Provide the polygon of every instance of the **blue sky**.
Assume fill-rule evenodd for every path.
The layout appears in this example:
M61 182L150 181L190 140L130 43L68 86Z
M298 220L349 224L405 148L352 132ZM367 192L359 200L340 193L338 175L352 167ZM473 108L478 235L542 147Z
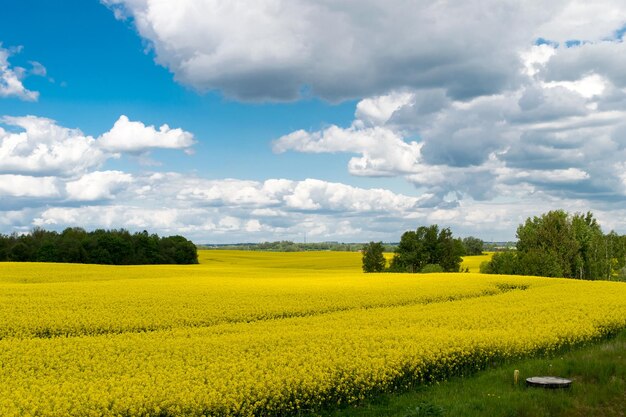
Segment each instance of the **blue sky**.
M195 158L179 158L175 155L163 155L168 158L167 168L183 172L201 171L214 179L229 176L261 180L267 175L293 175L306 178L307 169L315 170L317 162L303 154L294 162L274 155L269 144L272 139L302 127L318 128L327 123L350 124L354 111L354 100L332 105L314 98L295 103L275 104L242 103L224 98L217 92L198 94L190 87L178 84L167 69L154 63L154 54L146 51L146 44L133 29L131 23L118 21L108 8L96 1L74 1L52 2L26 0L5 5L0 22L0 37L5 47L23 46L23 51L11 58L12 65L29 67L29 61L44 62L51 82L43 77L31 77L24 83L41 94L38 102L27 102L16 99L0 101L0 112L4 115L36 114L51 118L67 127L78 128L94 136L106 132L122 113L148 124L160 125L166 123L192 131L198 140ZM343 166L338 165L325 174L330 179L345 178ZM262 173L254 165L258 157L265 169ZM244 163L232 165L237 158L242 158Z
M492 240L513 240L516 226L526 218L554 208L595 212L604 227L626 233L626 78L624 72L626 9L619 1L560 1L548 6L538 1L485 2L457 4L371 0L355 2L191 0L171 3L148 0L58 1L26 0L2 5L0 27L0 233L25 232L36 226L59 230L69 226L146 229L166 234L181 233L200 243L300 239L352 241L395 240L405 230L432 223L450 227L458 234Z

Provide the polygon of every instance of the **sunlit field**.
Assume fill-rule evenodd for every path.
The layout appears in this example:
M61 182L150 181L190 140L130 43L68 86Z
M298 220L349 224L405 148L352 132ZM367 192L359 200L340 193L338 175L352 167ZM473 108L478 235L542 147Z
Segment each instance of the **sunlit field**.
M176 266L115 266L1 263L0 273L0 416L119 415L248 416L286 414L356 402L380 392L393 391L460 373L471 373L494 360L524 356L598 338L626 326L626 285L622 283L472 274L362 274L360 253L334 252L278 253L225 251L200 251L200 265Z
M485 262L490 261L492 257L494 252L486 252L482 255L468 256L463 257L463 261L461 265L461 270L464 271L469 268L469 272L479 273L480 267L481 263Z

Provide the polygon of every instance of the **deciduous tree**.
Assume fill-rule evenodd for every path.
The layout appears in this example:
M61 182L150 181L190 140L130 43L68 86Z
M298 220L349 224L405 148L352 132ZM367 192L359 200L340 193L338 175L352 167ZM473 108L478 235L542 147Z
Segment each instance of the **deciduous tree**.
M421 226L414 232L409 230L403 234L391 264L391 270L399 272L421 272L426 265L439 265L446 272L458 272L462 260L461 257L464 251L462 241L453 237L449 228L440 229L436 224L429 226Z
M384 256L384 247L382 242L370 242L364 246L362 252L363 255L362 260L362 265L363 271L367 273L374 272L379 272L383 271L386 265L386 260Z

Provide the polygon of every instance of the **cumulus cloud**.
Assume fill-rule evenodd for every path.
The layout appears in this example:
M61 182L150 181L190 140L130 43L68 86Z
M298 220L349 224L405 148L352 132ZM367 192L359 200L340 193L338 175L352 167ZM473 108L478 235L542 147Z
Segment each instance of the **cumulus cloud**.
M622 88L626 87L626 75L623 70L626 60L626 43L619 41L610 41L590 42L568 48L561 48L547 63L543 73L547 81L577 81L583 79L587 76L592 75L597 79L602 77L608 80L616 86Z
M59 197L61 194L58 187L58 180L54 177L35 177L20 175L6 175L0 175L0 195L6 198L15 197Z
M520 180L536 183L548 183L552 184L557 183L574 183L589 179L589 174L581 169L573 168L569 168L567 169L545 170L520 171L512 172L511 177Z
M276 240L281 239L301 240L304 234L315 240L361 241L367 239L397 240L399 231L415 228L419 225L436 223L453 227L456 233L463 235L480 233L485 239L512 239L515 227L527 217L537 214L537 205L550 209L562 208L563 201L540 190L513 205L505 199L490 201L460 200L457 205L432 207L423 204L424 199L377 189L368 189L311 179L300 181L270 179L265 181L223 180L209 180L172 173L132 177L133 181L124 187L112 192L118 196L114 201L83 202L79 205L43 205L29 212L30 224L13 212L14 222L23 228L34 225L57 229L79 224L89 229L98 228L126 227L132 230L148 229L163 234L181 233L199 242L226 242ZM228 193L237 184L255 191L257 195L246 204L237 199L228 200ZM584 174L572 170L554 173L558 180L566 182ZM589 209L584 199L569 200L568 209L582 211ZM213 190L209 194L197 193L192 195L179 192L186 189ZM604 220L609 212L599 209L596 213ZM624 218L624 210L617 209L615 215ZM215 195L223 196L217 201Z
M341 212L380 212L385 213L409 211L420 206L420 199L403 195L398 195L383 189L363 189L338 183L331 183L319 180L307 179L296 184L287 196L283 196L287 208L301 210L327 210Z
M195 142L192 134L179 128L172 129L166 124L162 125L158 130L153 126L146 126L142 122L134 121L130 121L127 116L122 115L115 123L112 129L101 136L98 141L99 146L103 149L110 152L142 153L148 150L157 148L168 149L183 149L189 153L191 147Z
M229 206L258 207L279 205L283 196L293 187L293 182L289 180L279 179L268 180L263 183L252 181L229 179L210 181L206 181L201 179L183 180L180 190L177 195L178 199L184 201L194 201L203 205L216 206ZM181 179L174 179L171 174L167 180L168 182L174 181L178 183Z
M313 179L298 181L283 179L269 179L262 182L230 179L218 180L206 180L198 178L186 178L172 173L164 177L160 174L149 177L151 192L167 194L176 189L180 190L176 195L177 200L203 206L223 207L243 207L254 210L256 214L275 215L274 209L297 211L316 211L345 213L388 212L404 212L420 206L423 199L394 193L383 189L364 189L340 183L336 183Z
M413 172L420 158L421 150L421 144L414 142L407 143L398 133L384 127L375 127L362 129L355 126L345 129L336 126L332 126L322 131L316 132L308 132L300 130L284 136L273 142L273 150L279 154L290 150L311 153L327 153L344 152L361 154L361 156L350 159L348 166L351 173L355 175L378 176L388 176Z
M287 239L301 241L305 233L312 240L362 241L366 239L397 240L399 232L432 223L450 226L460 235L477 234L486 239L512 239L515 227L527 217L536 214L538 205L547 209L562 208L564 200L542 189L543 172L528 170L522 172L499 167L492 167L504 179L496 186L508 188L508 193L501 189L496 198L489 201L462 199L453 204L444 204L448 199L433 206L430 193L417 197L375 188L371 189L313 179L298 181L283 179L269 179L262 181L228 179L212 180L177 173L129 174L113 171L95 171L73 181L42 177L0 178L1 202L29 199L32 203L26 209L0 204L0 226L4 232L26 231L35 226L59 230L66 227L80 225L88 229L123 227L134 231L146 229L162 234L183 234L198 242L226 242L274 240ZM587 178L581 169L554 170L548 180L566 185ZM606 215L626 216L624 209L611 210L600 207L595 213L614 228L616 219ZM589 209L587 200L569 198L567 209L583 211ZM429 179L429 183L454 178L461 181L462 176L444 172L440 179ZM518 182L531 190L519 190ZM624 189L623 178L617 178ZM9 190L6 184L16 184Z
M41 206L34 218L33 225L57 228L80 224L87 228L106 227L124 227L138 230L146 228L164 233L185 233L196 238L211 236L217 241L243 239L254 236L257 240L291 238L305 232L312 237L326 238L348 236L355 239L363 229L365 218L374 229L378 223L386 223L411 216L420 209L424 199L395 193L381 189L367 189L313 179L298 181L282 179L270 179L263 181L238 180L232 179L212 180L172 173L131 176L118 172L93 172L77 181L67 183L64 200L49 207ZM101 190L82 193L84 189Z
M360 156L351 158L348 164L348 169L353 175L368 176L391 176L412 173L419 169L422 144L413 141L407 142L400 131L385 126L390 118L398 111L409 105L413 105L415 101L415 94L403 92L394 92L388 95L364 99L357 104L355 120L349 128L343 128L333 125L321 131L313 132L299 130L279 138L271 143L274 153L283 153L289 151L293 151L309 153L345 153L360 154Z
M623 69L626 9L619 0L587 2L581 0L456 2L265 0L255 2L212 0L168 2L156 0L102 0L122 19L131 19L142 37L152 46L156 62L170 69L177 81L201 91L217 90L239 100L290 100L313 96L332 101L358 97L353 123L312 130L298 129L273 141L272 148L282 158L289 152L349 154L348 172L361 176L399 176L416 187L409 194L314 179L214 180L174 173L130 174L102 167L108 159L121 154L144 155L154 148L190 150L194 141L192 133L165 125L159 128L121 116L109 132L93 137L36 117L3 119L9 129L0 131L0 224L6 230L26 230L34 224L58 229L67 226L144 228L167 234L182 233L199 242L300 239L304 233L318 240L397 240L399 232L430 222L452 227L457 234L476 234L486 239L514 239L514 228L528 216L559 207L578 212L593 209L604 227L624 232L626 189L626 80ZM9 73L14 96L29 99L20 78L29 71L9 66L7 54L0 56L0 78ZM32 62L30 73L44 75L46 70ZM28 207L17 209L11 202L28 200Z
M176 209L158 208L150 209L143 207L136 207L125 205L108 205L103 206L61 207L54 207L43 210L33 221L33 225L45 227L58 226L64 227L78 224L88 228L115 228L121 225L128 228L139 229L146 228L169 231L175 230L181 226L178 219L181 215Z
M361 1L267 0L251 2L242 0L210 0L167 2L155 0L101 0L115 11L117 18L131 18L141 36L152 44L158 63L170 69L178 81L202 91L219 90L228 96L244 100L295 100L306 91L329 100L378 95L399 88L443 88L451 98L464 98L493 93L517 82L516 70L522 65L516 51L534 37L534 31L562 7L563 2L517 1L446 2L387 0L367 0Z
M192 134L179 128L172 129L164 124L158 131L152 126L146 126L141 122L132 122L123 114L110 130L97 138L85 134L79 130L60 126L53 120L36 116L14 117L6 116L0 119L0 123L12 128L18 128L22 131L5 130L0 126L0 173L41 176L42 175L53 175L65 177L79 176L99 167L108 159L118 157L120 153L141 154L157 148L168 149L182 149L189 153L194 142Z
M563 47L548 44L534 45L519 53L524 64L520 71L525 81L517 88L464 100L452 100L440 89L405 89L382 96L370 97L359 102L355 110L355 119L349 127L332 126L319 131L296 131L279 138L272 144L276 152L294 151L311 153L342 152L356 155L348 164L349 172L356 175L379 176L402 176L419 190L434 195L430 200L434 207L453 207L466 198L482 201L493 200L515 188L515 198L526 198L539 192L558 198L613 202L626 200L620 175L615 169L626 158L624 132L624 122L626 115L626 93L619 84L621 75L598 60L598 69L592 65L593 60L581 59L588 65L583 69L561 74L550 66L559 64L561 56L578 56L584 48L604 56L606 47L623 48L620 40L604 41L574 47Z
M563 43L570 40L588 41L592 42L614 37L615 32L626 24L626 8L621 0L596 0L592 1L580 0L570 0L563 3L563 7L557 9L550 20L537 27L535 31L535 37L548 39L552 41Z
M94 171L86 174L76 179L71 179L53 176L39 176L0 174L0 196L4 198L0 203L0 207L13 206L12 199L30 199L32 204L58 204L82 202L96 202L113 199L125 189L133 180L132 175L118 171Z
M119 171L96 171L84 175L75 181L70 181L66 183L67 198L76 201L91 201L107 199L113 199L115 193L122 189L126 185L132 182L132 175Z
M7 126L21 128L22 131L14 132L5 130L0 127L0 173L5 173L31 175L47 175L70 176L80 174L103 163L107 157L103 151L98 147L95 139L76 129L71 129L57 125L55 121L50 119L32 116L20 117L7 117L0 119Z
M131 18L140 34L153 48L157 62L171 70L178 81L202 91L217 90L240 100L291 100L311 94L331 101L358 97L354 121L347 126L332 125L319 130L296 130L273 141L273 152L344 153L351 155L347 168L353 176L402 176L424 197L420 204L444 211L443 218L467 201L495 201L504 196L512 202L536 198L609 204L625 200L623 177L616 169L626 159L624 118L626 114L626 80L623 69L626 9L619 0L535 2L405 2L369 0L364 2L260 1L252 5L238 1L209 0L171 3L148 0L103 0L122 19ZM287 200L316 211L324 206L304 192L290 195ZM257 200L254 191L246 188L232 191L243 206ZM275 209L256 205L256 209L274 213ZM214 192L195 190L195 196Z
M37 101L39 96L39 92L28 90L22 83L25 73L24 69L20 67L12 67L9 62L9 58L11 55L11 51L2 47L0 42L0 97L15 97L27 101Z
M362 100L357 103L355 115L356 117L355 123L358 127L369 126L380 126L384 124L399 110L410 104L414 104L415 100L415 95L405 90L400 92L392 92L386 95L367 98Z

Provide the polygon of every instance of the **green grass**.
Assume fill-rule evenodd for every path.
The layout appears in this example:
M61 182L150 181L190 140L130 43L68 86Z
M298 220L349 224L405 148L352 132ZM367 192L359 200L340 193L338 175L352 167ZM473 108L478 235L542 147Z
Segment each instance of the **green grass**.
M378 417L387 416L410 417L472 417L476 416L505 417L626 417L626 329L612 338L550 357L529 359L508 363L465 378L458 377L428 386L422 386L411 392L383 395L354 408L347 408L323 414L335 417ZM550 390L526 387L524 378L547 375L566 377L574 381L570 389L560 390ZM513 382L514 369L520 370L520 383L516 386Z

